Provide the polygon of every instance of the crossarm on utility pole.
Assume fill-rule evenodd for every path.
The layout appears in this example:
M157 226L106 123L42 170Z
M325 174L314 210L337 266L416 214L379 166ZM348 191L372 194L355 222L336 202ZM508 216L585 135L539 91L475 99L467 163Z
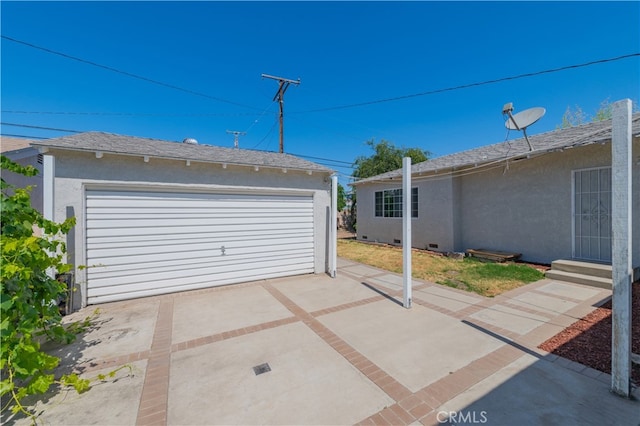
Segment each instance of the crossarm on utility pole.
M274 96L273 100L279 102L279 125L280 131L279 150L280 154L284 152L284 94L288 88L290 84L300 85L300 79L296 80L287 79L282 77L278 77L265 74L261 74L263 78L267 78L277 80L279 84L278 90Z

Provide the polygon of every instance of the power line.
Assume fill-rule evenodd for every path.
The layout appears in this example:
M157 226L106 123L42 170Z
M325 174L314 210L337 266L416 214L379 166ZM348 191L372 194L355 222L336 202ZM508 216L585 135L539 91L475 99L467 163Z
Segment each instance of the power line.
M33 44L4 35L1 35L2 38L23 45L39 50L73 60L100 68L117 73L165 87L202 97L213 100L234 105L257 110L261 110L258 108L246 105L220 98L212 96L199 92L149 78L118 69L113 67L104 65L67 54Z
M271 127L263 138L255 145L250 149L255 149L263 143L271 134L274 129L278 123L279 122L275 121L274 122Z
M248 133L259 121L266 113L269 109L275 102L276 101L272 101L272 103L267 106L264 110L259 116L256 120L254 120L252 124L245 130L245 133Z
M158 117L166 116L187 117L210 116L250 116L263 115L256 112L221 113L147 113L125 112L76 112L54 111L35 111L13 110L2 110L1 113L40 115L85 115L108 116L160 116Z
M319 157L310 156L298 154L290 153L292 155L304 158L314 159L317 160L330 161L336 163L347 164L345 165L353 166L353 162L348 162Z
M532 72L506 77L450 87L412 94L370 101L331 107L322 108L310 110L292 112L292 114L298 114L320 112L358 107L401 100L417 97L431 95L451 91L486 85L540 75L584 67L610 62L617 61L634 57L640 56L640 53L634 53L616 57L597 60L584 63L571 65L550 69Z
M2 122L0 122L0 125L10 126L15 127L19 127L35 129L47 130L63 132L78 133L82 133L83 131L56 128L31 125L14 123Z
M36 139L48 139L48 138L40 136L33 136L17 134L1 133L0 132L0 136L15 137L21 138Z
M362 142L363 138L356 137L352 135L350 135L340 132L338 132L330 128L316 124L315 122L304 121L300 117L292 116L291 115L290 119L302 121L304 126L309 127L313 127L319 130L327 131L336 135L356 140ZM350 121L342 120L338 120L354 126L362 126L361 124ZM378 130L379 132L383 132L382 130ZM332 116L328 118L333 118Z
M320 161L313 161L314 163L326 166L332 168L336 168L348 170L352 170L353 168L348 166L344 166L327 163Z

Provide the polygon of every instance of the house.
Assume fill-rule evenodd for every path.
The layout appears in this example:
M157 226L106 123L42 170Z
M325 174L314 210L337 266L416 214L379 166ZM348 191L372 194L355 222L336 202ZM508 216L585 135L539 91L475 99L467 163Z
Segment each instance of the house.
M548 132L529 137L533 151L524 138L490 145L429 160L412 166L412 243L414 247L445 252L481 249L521 253L523 260L546 264L561 258L601 262L611 262L611 120ZM402 169L354 182L358 200L357 239L400 245L402 237ZM632 208L634 218L632 238L634 242L632 261L634 266L640 266L640 147L640 113L632 115Z
M43 207L42 194L42 155L39 154L37 149L30 146L32 140L28 139L0 136L0 153L15 162L24 166L32 166L40 172L35 176L29 177L3 170L2 177L6 182L20 188L31 186L31 201L34 208L41 212Z
M77 224L67 237L68 261L74 265L79 292L73 303L74 309L86 305L291 275L326 272L328 258L332 169L286 154L198 145L192 138L180 143L97 132L89 132L31 143L44 155L44 214L58 222L74 215Z

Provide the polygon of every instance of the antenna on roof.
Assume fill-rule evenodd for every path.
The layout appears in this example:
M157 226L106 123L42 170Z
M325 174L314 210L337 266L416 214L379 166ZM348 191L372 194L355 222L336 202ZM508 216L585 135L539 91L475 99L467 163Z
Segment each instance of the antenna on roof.
M531 152L533 148L526 134L526 128L540 119L546 112L545 108L540 107L536 107L525 110L513 115L512 116L513 106L512 102L504 105L502 112L504 115L508 115L509 119L505 121L505 126L511 130L522 130Z
M234 135L234 148L238 149L239 147L239 136L242 135L246 135L246 132L225 130L227 131L225 132Z

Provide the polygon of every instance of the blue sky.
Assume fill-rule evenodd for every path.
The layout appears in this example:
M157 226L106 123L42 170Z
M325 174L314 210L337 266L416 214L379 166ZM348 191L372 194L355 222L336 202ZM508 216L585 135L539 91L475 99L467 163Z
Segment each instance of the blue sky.
M385 139L403 147L419 147L439 156L505 140L507 135L501 110L504 104L512 101L516 112L535 106L546 107L547 114L527 131L530 135L556 129L567 107L579 107L593 115L602 101L629 98L637 102L640 95L640 56L480 86L346 108L339 107L371 102L640 53L640 2L176 2L1 2L1 35L165 84L160 85L57 55L3 38L1 42L1 82L2 122L83 131L99 131L177 141L193 136L201 143L232 147L234 138L226 130L248 132L239 139L242 148L278 151L277 103L272 102L278 86L274 80L260 78L263 73L302 81L299 86L291 86L285 94L285 152L340 161L321 161L347 176L352 172L348 165L358 156L372 154L365 141ZM2 133L38 137L55 137L70 133L2 124ZM509 139L521 136L512 130Z

